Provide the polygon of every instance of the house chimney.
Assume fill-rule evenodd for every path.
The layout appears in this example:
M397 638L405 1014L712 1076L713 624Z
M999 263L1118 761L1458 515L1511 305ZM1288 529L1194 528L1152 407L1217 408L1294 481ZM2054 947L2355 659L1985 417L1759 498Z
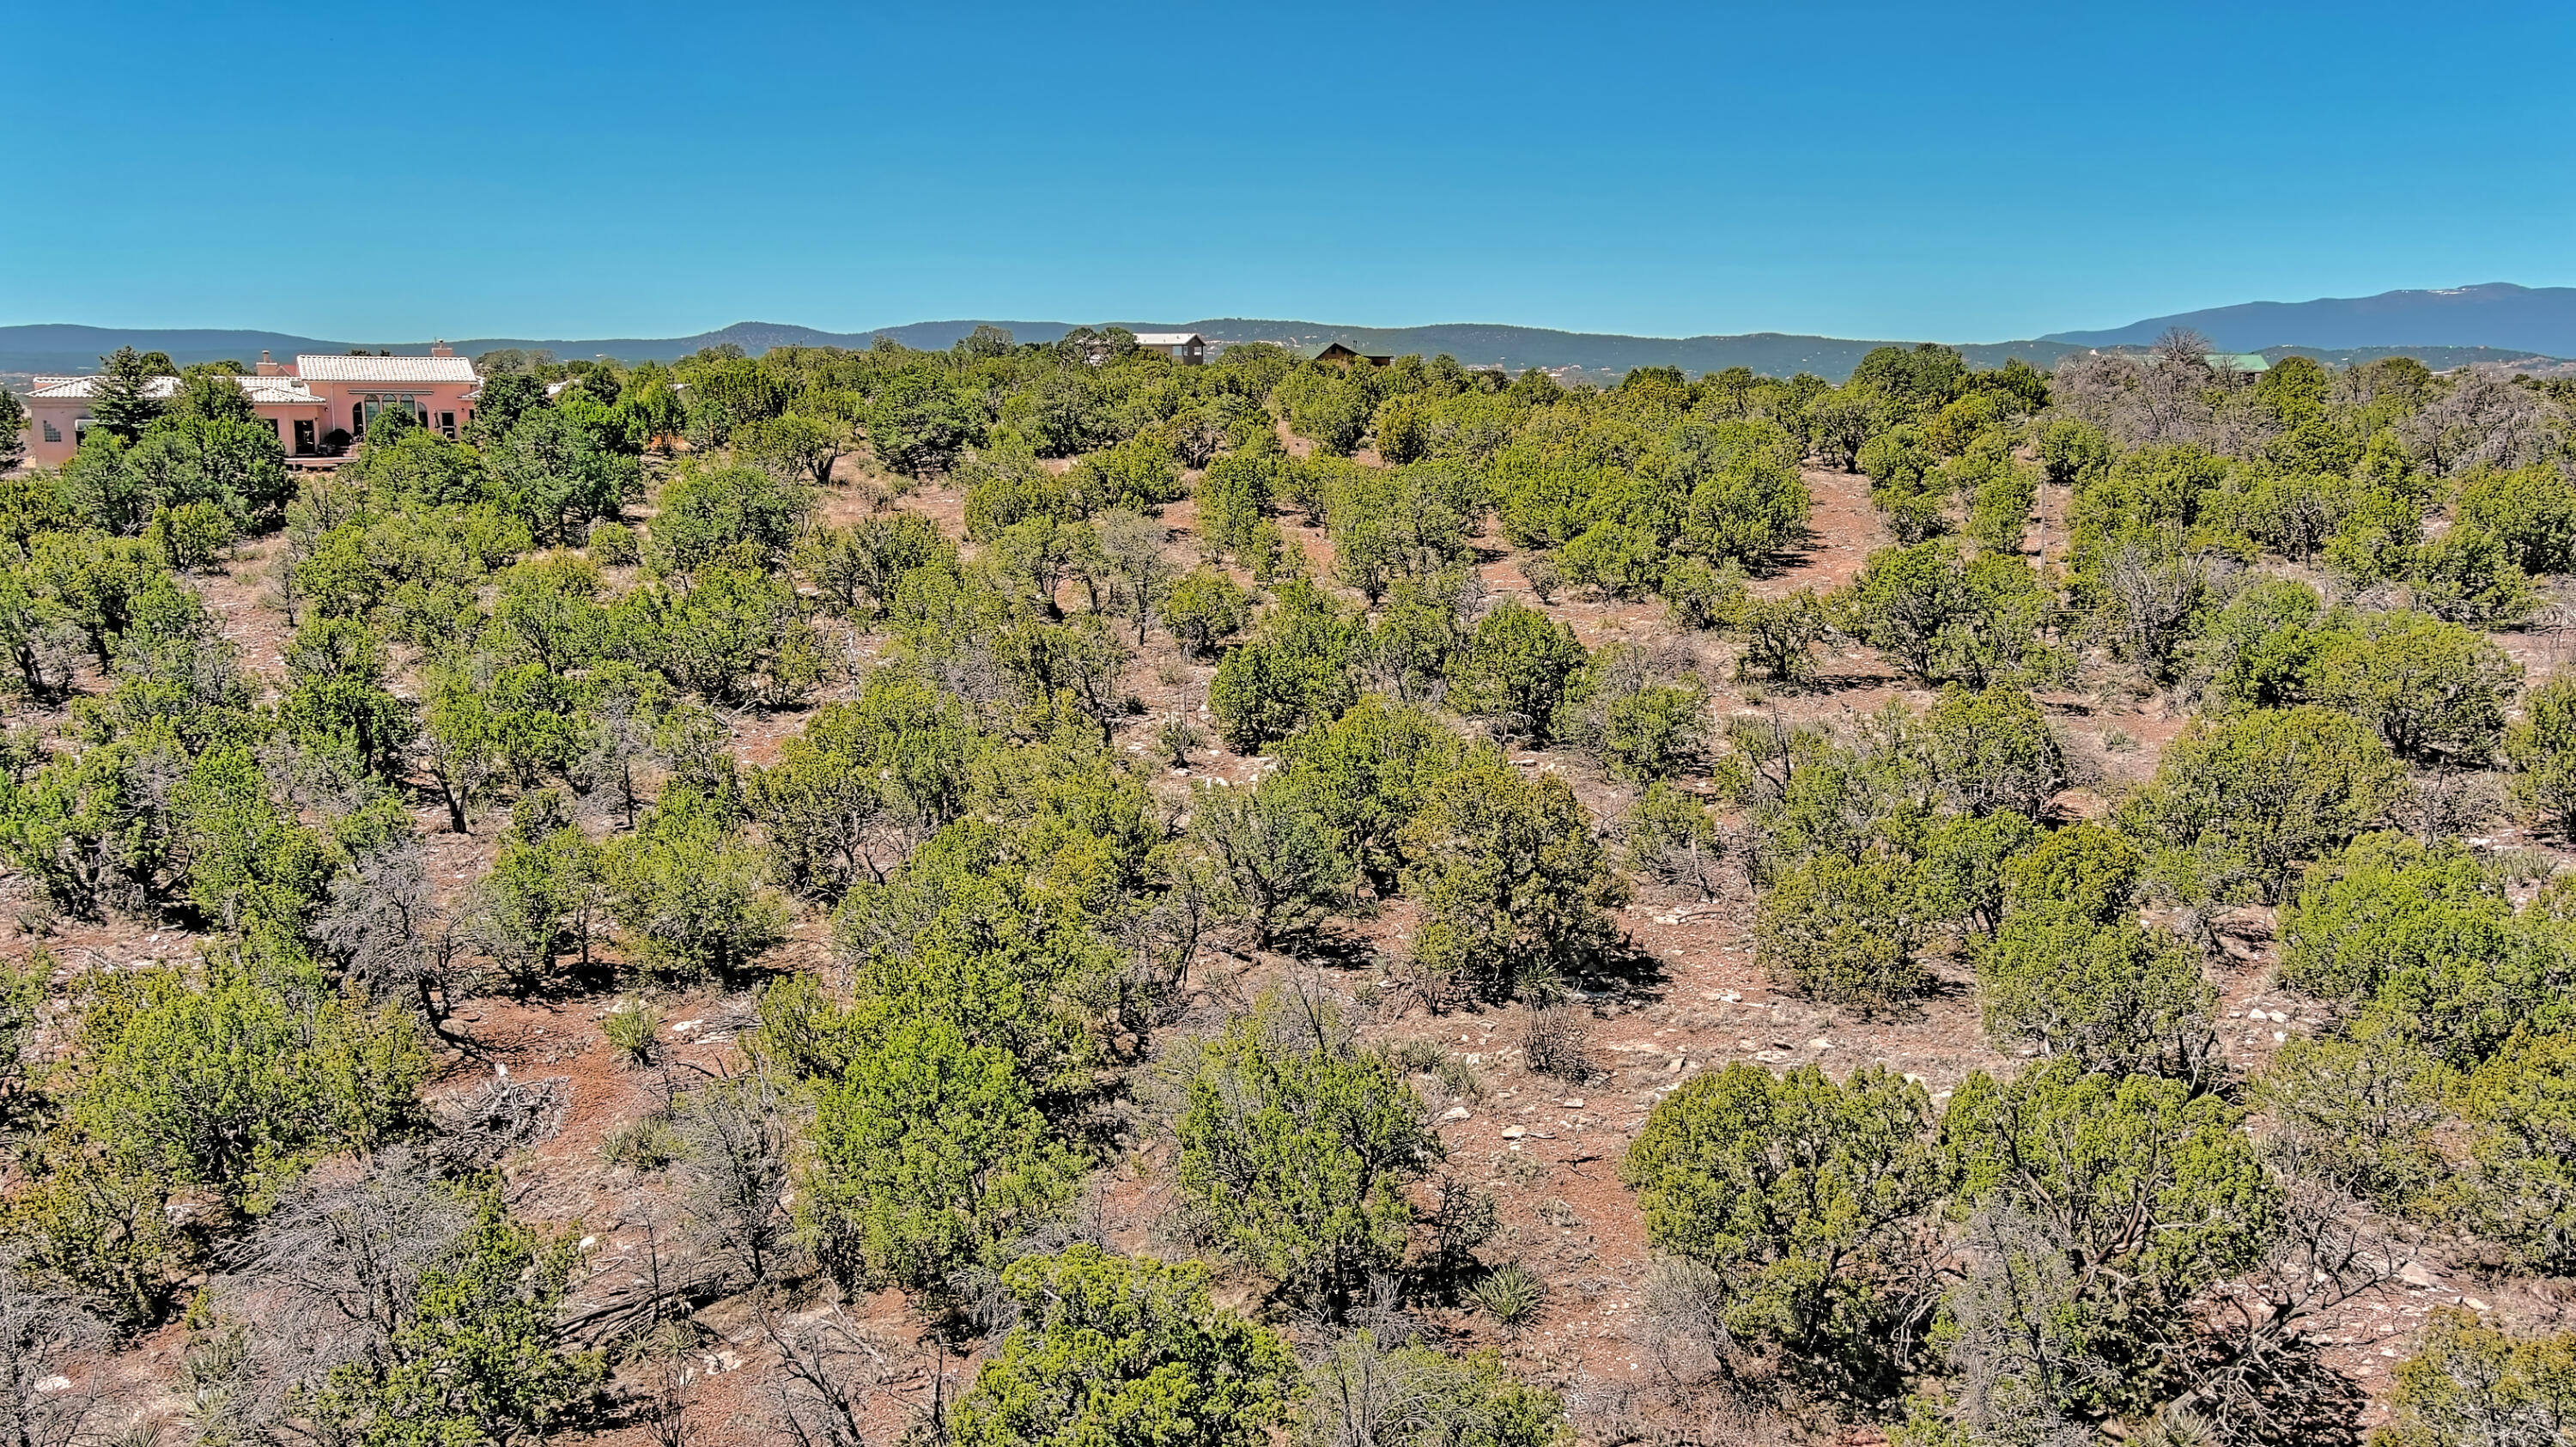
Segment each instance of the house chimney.
M268 350L263 350L256 368L256 376L278 376L283 370L280 365L273 361Z
M433 357L450 357L454 355L453 350L442 339L434 341L429 355Z

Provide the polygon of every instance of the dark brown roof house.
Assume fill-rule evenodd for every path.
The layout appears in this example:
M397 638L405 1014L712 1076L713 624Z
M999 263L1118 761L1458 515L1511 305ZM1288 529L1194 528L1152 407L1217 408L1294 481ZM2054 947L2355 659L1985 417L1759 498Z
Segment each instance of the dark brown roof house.
M1363 353L1337 340L1328 344L1311 359L1316 362L1347 367L1362 363L1377 367L1389 366L1394 359L1392 355L1377 355Z

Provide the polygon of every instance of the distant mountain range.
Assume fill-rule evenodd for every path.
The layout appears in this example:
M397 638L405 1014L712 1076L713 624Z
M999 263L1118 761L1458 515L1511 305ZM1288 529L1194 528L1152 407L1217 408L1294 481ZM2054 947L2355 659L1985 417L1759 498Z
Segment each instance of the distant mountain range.
M2174 325L2200 331L2222 350L2306 355L2340 366L2404 352L2439 370L2476 363L2527 364L2534 370L2557 370L2555 359L2576 356L2576 288L2531 288L2501 283L2450 290L2393 292L2370 298L2255 303L2154 318L2103 331L2067 332L2021 341L1956 344L1972 363L1991 367L2013 356L2045 369L2070 351L2145 346ZM1134 331L1195 331L1218 343L1269 341L1310 350L1336 339L1370 354L1447 353L1476 366L1571 368L1606 378L1643 366L1673 366L1694 374L1740 366L1778 377L1806 370L1838 382L1874 347L1912 343L1771 333L1661 338L1472 323L1396 328L1344 326L1297 320L1222 318L1185 322L1117 322ZM424 351L427 341L335 341L257 330L131 329L45 324L0 327L0 374L81 372L121 344L167 352L179 363L353 350ZM683 338L460 338L448 343L464 356L503 348L544 349L561 358L611 357L626 362L667 361L728 342L754 354L782 345L864 348L880 335L917 348L945 348L981 324L999 326L1023 342L1055 340L1074 325L1067 322L950 320L912 323L859 333L834 333L788 324L747 322Z
M1340 326L1309 321L1226 318L1184 322L1128 321L1105 323L1139 331L1195 331L1218 343L1268 341L1312 350L1336 339L1370 354L1448 353L1473 366L1565 368L1614 376L1639 366L1669 365L1694 373L1742 365L1773 376L1808 370L1838 380L1881 341L1773 334L1663 338L1577 333L1492 324L1449 324L1404 328ZM99 356L121 345L166 352L179 364L225 359L253 362L263 349L276 357L366 349L418 353L429 343L318 339L264 331L119 329L50 324L0 327L0 372L65 372L94 370ZM1022 342L1053 341L1073 327L1068 322L964 319L913 323L859 333L834 333L786 324L747 322L687 337L582 339L460 338L447 343L464 356L505 348L548 350L559 358L612 357L625 362L666 361L729 342L755 354L777 346L867 347L879 334L916 348L945 349L980 325L999 326ZM1960 349L1979 365L1998 366L2010 355L2044 367L2075 346L2035 342L1966 345Z
M2361 348L2479 347L2549 357L2576 357L2576 288L2530 288L2506 282L2448 289L2393 291L2363 298L2326 298L2300 302L2255 302L2151 318L2108 330L2053 333L2045 341L2092 348L2151 344L2165 329L2178 326L2202 333L2225 351L2249 352L2291 344L2315 349Z

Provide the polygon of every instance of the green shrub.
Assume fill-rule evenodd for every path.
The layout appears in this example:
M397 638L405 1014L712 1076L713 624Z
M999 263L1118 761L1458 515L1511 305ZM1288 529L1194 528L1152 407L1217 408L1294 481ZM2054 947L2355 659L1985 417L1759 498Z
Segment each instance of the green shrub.
M2033 819L2043 816L2067 780L2066 760L2047 718L2027 692L1999 685L1974 692L1948 684L1923 718L1922 739L1927 766L1960 809L1977 817L2008 811Z
M983 743L963 703L899 666L872 671L857 700L818 706L801 732L781 742L776 765L748 771L743 790L745 808L761 826L778 878L802 894L835 901L859 878L876 873L886 827L942 827L961 810L971 764L983 753Z
M805 618L803 604L790 582L778 574L717 562L701 568L683 593L650 586L624 596L612 611L613 625L634 641L643 659L661 670L676 688L697 692L712 701L781 707L800 702L821 682L825 669L820 643Z
M647 553L657 571L692 573L723 556L750 558L762 567L775 566L786 554L815 503L812 491L764 469L748 467L688 468L679 472L663 488L649 534Z
M1204 747L1208 741L1206 733L1189 721L1175 717L1164 720L1155 728L1154 745L1157 754L1175 770L1189 767L1192 753Z
M2082 421L2070 417L2051 420L2040 430L2039 451L2045 480L2052 485L2071 486L2092 479L2108 469L2112 456L2111 446L2098 429Z
M2315 701L2349 712L2372 726L2398 755L2421 761L2483 762L2503 736L2503 707L2516 688L2521 670L2491 641L2472 629L2413 613L2393 613L2374 618L2362 632L2340 636L2326 646L2317 660L2312 687Z
M1336 575L1374 604L1397 578L1430 576L1469 562L1467 539L1484 505L1473 476L1448 463L1419 463L1395 469L1336 467L1326 472L1326 513Z
M1142 434L1104 450L1083 455L1062 479L1076 516L1087 517L1114 510L1151 514L1186 495L1181 468L1167 440Z
M1252 597L1220 571L1202 567L1185 575L1172 585L1160 606L1160 620L1189 653L1198 657L1212 656L1218 645L1242 631L1252 618Z
M2396 1366L2394 1391L2388 1397L2390 1420L2370 1436L2371 1447L2484 1447L2525 1442L2540 1444L2565 1436L2565 1423L2576 1414L2576 1333L2524 1338L2486 1325L2476 1313L2456 1307L2435 1307L2427 1318L2419 1351Z
M1604 857L1587 812L1561 777L1523 773L1488 745L1470 753L1461 767L1433 781L1399 839L1407 890L1423 901L1422 923L1415 942L1415 961L1428 980L1456 984L1485 999L1550 992L1608 948L1614 930L1603 910L1626 901L1627 891Z
M633 527L622 522L603 520L592 525L587 536L587 551L592 560L604 566L623 566L637 563L641 555L636 533Z
M1218 459L1205 470L1196 490L1200 531L1213 546L1241 555L1253 545L1257 529L1268 520L1284 458L1274 452L1261 454L1238 452Z
M971 816L945 829L911 854L884 884L863 883L851 890L833 916L834 956L850 974L857 1007L808 1011L798 1036L842 1039L806 1069L838 1076L863 1045L872 1021L932 1016L954 1024L970 1044L1006 1049L1042 1097L1060 1106L1094 1093L1128 958L1103 940L1082 901L1113 899L1123 869L1143 870L1143 850L1081 820L1030 814L1024 804L1008 825ZM1100 784L1075 776L1065 787L1104 795ZM1120 807L1114 796L1081 802ZM1132 862L1120 864L1121 848L1134 848Z
M782 936L787 920L784 905L762 883L765 862L757 848L729 829L712 803L685 790L669 790L633 832L611 843L604 864L607 902L637 960L654 971L687 981L729 977Z
M2197 1082L2215 1064L2214 989L2205 978L2198 954L2161 932L2152 932L2127 919L2103 923L2077 904L2050 902L2016 910L2005 916L1995 938L1977 957L1978 992L1984 1029L2000 1047L2029 1043L2049 1054L2070 1057L2088 1070L2165 1075Z
M1404 576L1392 580L1378 620L1368 638L1368 660L1374 681L1406 703L1423 703L1438 697L1447 674L1465 643L1458 610L1470 590L1463 574L1451 572L1424 577Z
M1677 683L1652 683L1602 696L1597 748L1606 770L1615 777L1636 781L1651 781L1678 775L1699 758L1708 733L1707 692L1695 677L1686 676Z
M2576 839L2576 679L2561 677L2551 679L2526 695L2524 713L2505 736L2504 750L2513 770L2512 790L2517 801L2563 835Z
M1208 701L1220 734L1236 752L1257 752L1308 727L1337 719L1357 696L1352 674L1364 643L1357 626L1320 591L1301 579L1285 584L1255 639L1227 655L1211 681Z
M1734 419L1714 424L1684 424L1667 439L1676 463L1676 480L1689 488L1677 542L1680 549L1718 565L1760 571L1773 567L1779 554L1804 544L1814 503L1798 467L1802 449L1776 422L1760 419Z
M1954 681L1973 687L2056 671L2060 664L2040 635L2053 609L2047 588L2030 566L2018 557L1988 553L1964 560L1955 544L1938 540L1877 551L1867 560L1859 577L1828 599L1825 610L1837 629L1878 649L1887 660L1926 684Z
M2250 1088L2250 1102L2271 1119L2271 1141L2300 1176L2333 1184L2394 1213L2410 1210L2448 1169L2435 1146L2434 1131L2448 1118L2445 1102L2454 1078L2427 1050L2378 1015L2365 1011L2337 1034L2297 1035L2280 1045Z
M958 1400L947 1425L958 1447L1147 1447L1184 1442L1212 1447L1264 1447L1295 1386L1296 1360L1285 1339L1212 1304L1207 1270L1193 1263L1167 1264L1149 1257L1114 1257L1084 1245L1053 1256L1022 1258L1002 1274L1003 1291L1020 1307L1020 1321Z
M311 750L343 759L362 772L385 778L396 776L416 730L408 707L387 688L389 666L382 638L358 620L311 617L298 630L287 651L288 688L279 705L279 721L290 737Z
M1625 851L1624 862L1632 872L1661 882L1695 889L1703 900L1714 899L1723 881L1727 856L1726 840L1705 802L1666 783L1658 782L1647 788L1620 823L1619 832Z
M1032 516L1067 522L1077 517L1075 503L1063 478L1046 470L1028 453L991 452L977 456L961 473L965 494L961 519L968 539L989 543L1008 528Z
M2008 555L2020 553L2036 495L2037 476L2023 468L2008 463L1990 469L1974 480L1970 493L1966 535L1991 552Z
M2526 620L2544 601L2526 573L2512 561L2511 548L2481 527L2462 524L2416 549L2408 577L2416 605L2445 620L2494 628L2512 627Z
M1276 772L1248 789L1203 785L1193 794L1190 834L1216 866L1224 886L1218 910L1248 923L1253 948L1267 950L1281 936L1304 933L1351 902L1349 887L1353 864L1338 846L1336 832L1301 775Z
M1959 814L1937 819L1921 837L1918 891L1926 917L1944 926L1963 926L1993 937L2006 913L2006 866L2037 838L2040 830L2020 814L2008 811L1979 816Z
M2500 542L2513 564L2526 573L2537 575L2576 572L2576 486L2558 466L2544 463L2509 472L2482 471L2465 480L2459 490L2454 527L2476 528Z
M549 1236L514 1221L488 1198L473 1229L422 1272L383 1350L360 1354L299 1396L298 1406L338 1441L502 1441L551 1433L565 1426L604 1373L601 1354L571 1350L556 1322L580 1256L571 1231Z
M2019 1400L2033 1413L2142 1412L2170 1398L2178 1353L2204 1329L2204 1292L2261 1261L2278 1231L2279 1189L2262 1168L2238 1107L2174 1079L2085 1073L2079 1061L2061 1058L2026 1069L2008 1085L1975 1072L1959 1087L1941 1123L1940 1141L1959 1201L1974 1213L1970 1277L1951 1293L1949 1313L1962 1346L2025 1380L1987 1384L1988 1399Z
M916 477L946 471L969 449L983 444L989 421L979 398L940 374L907 368L888 377L874 392L862 414L870 445L888 470Z
M1813 650L1827 632L1823 609L1812 591L1803 589L1779 599L1748 599L1733 625L1743 647L1735 670L1739 679L1755 676L1788 685L1813 681L1816 671Z
M820 1090L813 1129L814 1161L800 1213L802 1227L828 1269L848 1289L894 1284L914 1292L947 1290L960 1272L1002 1267L1010 1245L1063 1210L1080 1183L1083 1161L1050 1127L1008 1050L969 1043L952 1022L923 1018L893 1026Z
M158 1174L168 1185L205 1187L229 1203L255 1201L322 1156L388 1144L418 1123L417 1086L429 1074L430 1058L405 1014L369 1015L337 998L311 966L298 963L274 983L226 968L198 981L177 967L135 970L97 981L83 1003L67 1115L70 1122L117 1158Z
M2118 811L2123 831L2161 850L2156 870L2187 896L2219 900L2278 900L2297 865L2336 849L2381 818L2396 796L2404 771L2374 731L2346 715L2311 705L2287 709L2258 709L2222 718L2198 720L2167 749L2154 779Z
M957 546L929 519L911 512L889 512L861 517L845 528L814 527L800 536L790 553L790 567L816 589L825 612L844 617L878 619L887 614L903 578L916 569L935 568L952 575L958 571Z
M1202 1046L1175 1129L1180 1147L1175 1179L1183 1196L1224 1252L1259 1268L1311 1303L1337 1312L1352 1289L1401 1262L1414 1213L1408 1192L1444 1154L1421 1103L1393 1060L1269 1028L1258 1018L1245 1018Z
M1480 619L1451 670L1451 703L1462 712L1490 720L1500 735L1546 743L1558 706L1588 655L1567 626L1507 596Z
M1655 1106L1624 1159L1621 1178L1637 1191L1651 1245L1711 1268L1718 1288L1714 1311L1728 1337L1784 1352L1791 1372L1811 1383L1883 1385L1899 1365L1887 1349L1888 1332L1902 1304L1909 1240L1935 1202L1940 1179L1927 1136L1933 1114L1924 1088L1879 1067L1864 1067L1840 1085L1811 1065L1777 1076L1759 1065L1739 1063L1693 1078Z
M1359 1331L1341 1339L1309 1369L1296 1441L1304 1447L1341 1447L1360 1441L1391 1447L1567 1447L1574 1435L1558 1393L1516 1380L1497 1353L1489 1350L1457 1356L1420 1341L1384 1349L1370 1331Z
M2423 527L2420 506L2414 498L2384 487L2373 487L2357 496L2325 548L2325 566L2353 588L2404 577L2411 570L2421 545Z
M1393 894L1400 874L1400 833L1419 810L1427 791L1465 759L1467 747L1450 727L1428 711L1371 694L1362 696L1341 718L1296 737L1282 752L1289 773L1336 834L1341 851L1355 863L1382 899Z
M212 503L198 502L166 507L156 512L144 535L147 542L159 550L171 568L181 572L197 572L220 562L240 533L233 520L222 508Z
M501 511L518 521L535 541L578 545L593 519L616 516L623 502L641 496L642 474L637 458L624 452L597 422L568 408L539 405L524 413L516 424L482 451L492 477L491 496Z
M1666 570L1659 590L1675 626L1692 631L1705 631L1728 626L1740 617L1749 601L1745 592L1740 568L1722 573L1698 558L1685 558L1674 561Z
M1930 912L1919 897L1914 862L1884 851L1868 850L1856 858L1824 853L1781 873L1761 898L1755 922L1756 961L1767 973L1820 1001L1866 1007L1882 1006L1921 993L1932 977L1919 956L1930 936Z
M2087 822L2048 832L2003 866L2008 907L2042 909L2054 906L2078 912L2100 924L2113 924L2130 913L2147 861L2135 844L2117 829Z
M2448 1062L2464 1066L2487 1054L2524 1020L2552 1029L2567 1020L2561 952L2550 937L2519 922L2482 865L2460 846L2424 847L2401 835L2377 834L2359 839L2339 856L2316 867L2282 915L2282 974L2295 987L2338 1001L2368 1002Z
M2441 1194L2450 1218L2502 1246L2511 1263L2524 1270L2559 1276L2576 1264L2576 1032L2517 1033L2504 1050L2469 1075L2453 1100L2468 1135L2469 1170L2446 1181Z
M1630 645L1606 645L1573 680L1550 732L1598 755L1609 773L1618 778L1647 782L1676 775L1698 756L1708 735L1707 693L1697 677L1686 673L1671 681L1660 681L1643 650Z

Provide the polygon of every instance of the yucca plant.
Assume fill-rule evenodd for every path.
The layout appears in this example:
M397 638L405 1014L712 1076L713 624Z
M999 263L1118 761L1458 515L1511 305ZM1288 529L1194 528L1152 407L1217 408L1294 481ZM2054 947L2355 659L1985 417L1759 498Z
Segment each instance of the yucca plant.
M659 1114L636 1119L613 1130L601 1141L601 1155L610 1162L643 1171L657 1170L679 1158L685 1145L670 1120Z
M609 1045L633 1069L651 1064L659 1045L659 1031L665 1018L664 1012L659 1006L640 1004L633 1008L614 1011L604 1018L602 1028Z
M1469 1294L1486 1313L1502 1326L1516 1330L1533 1320L1544 1305L1547 1292L1546 1284L1540 1277L1518 1262L1509 1262L1491 1269L1469 1289Z

